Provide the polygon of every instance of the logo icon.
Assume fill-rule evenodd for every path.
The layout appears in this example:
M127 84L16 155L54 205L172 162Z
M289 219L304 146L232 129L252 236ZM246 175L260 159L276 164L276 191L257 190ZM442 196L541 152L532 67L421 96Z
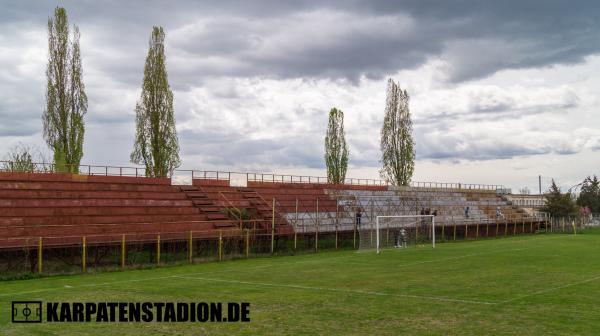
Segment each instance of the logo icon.
M12 323L42 323L42 301L12 301Z

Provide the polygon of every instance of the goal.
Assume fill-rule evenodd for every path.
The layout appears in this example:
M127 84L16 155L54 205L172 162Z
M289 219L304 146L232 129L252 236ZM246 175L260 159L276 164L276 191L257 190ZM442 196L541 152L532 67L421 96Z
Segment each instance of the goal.
M382 249L389 248L404 248L417 245L430 245L435 249L435 216L431 215L400 215L396 216L376 216L374 223L365 223L358 228L359 236L359 251L363 250L375 250L378 254Z

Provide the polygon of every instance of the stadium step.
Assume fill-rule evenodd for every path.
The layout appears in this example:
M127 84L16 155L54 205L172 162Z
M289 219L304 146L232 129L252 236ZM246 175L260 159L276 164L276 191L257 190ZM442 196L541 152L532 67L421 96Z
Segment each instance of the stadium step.
M150 215L157 214L168 215L191 214L196 214L200 213L199 209L192 206L182 207L136 207L114 206L108 206L104 207L25 207L5 208L0 211L0 217L15 217L20 216L24 217L35 216L66 216L89 215L97 216L108 215Z
M220 210L221 208L217 206L201 206L200 209L204 212L209 213L220 212Z
M0 199L164 199L162 200L172 199L177 200L186 199L185 194L177 192L156 192L134 191L119 191L87 190L76 191L58 190L15 190L5 189L0 191Z
M0 208L42 207L115 207L113 206L128 207L144 206L147 207L181 207L190 206L193 204L188 200L173 200L139 199L132 199L0 199Z
M217 220L225 220L229 219L226 215L220 212L205 212L205 214L208 220L214 221Z
M237 228L238 226L238 224L233 222L227 221L220 221L218 222L214 222L213 225L216 228Z
M213 201L207 198L192 198L192 202L195 206L199 206L212 205L213 203Z
M206 221L206 216L202 214L181 214L176 216L168 215L152 214L154 215L108 215L104 216L100 215L96 216L92 215L74 216L52 216L10 217L0 217L0 227L47 225L76 225L99 224L137 223L165 222L180 221Z
M181 189L187 196L192 202L192 203L200 212L206 216L207 220L212 221L228 220L229 218L223 213L221 211L223 207L212 199L208 197L207 193L199 187L193 185L191 186L180 186Z

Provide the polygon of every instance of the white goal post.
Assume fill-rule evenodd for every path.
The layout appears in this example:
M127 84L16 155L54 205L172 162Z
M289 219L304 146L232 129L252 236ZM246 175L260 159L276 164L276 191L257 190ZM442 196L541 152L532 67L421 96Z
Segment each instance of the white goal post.
M432 248L435 248L435 215L400 215L396 216L376 216L376 225L375 229L376 233L376 251L378 255L381 250L381 244L380 233L382 229L380 225L382 220L389 219L416 219L415 225L422 223L421 219L428 218L430 219L429 223L431 223L431 240ZM392 229L402 230L404 229L402 224L397 227ZM389 231L389 224L387 230Z

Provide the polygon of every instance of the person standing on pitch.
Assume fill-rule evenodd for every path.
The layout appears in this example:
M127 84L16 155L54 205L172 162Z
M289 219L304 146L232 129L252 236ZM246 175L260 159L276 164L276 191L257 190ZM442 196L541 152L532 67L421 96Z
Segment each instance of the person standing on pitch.
M405 228L401 228L400 232L399 233L397 247L400 248L406 248L407 246L407 234Z

